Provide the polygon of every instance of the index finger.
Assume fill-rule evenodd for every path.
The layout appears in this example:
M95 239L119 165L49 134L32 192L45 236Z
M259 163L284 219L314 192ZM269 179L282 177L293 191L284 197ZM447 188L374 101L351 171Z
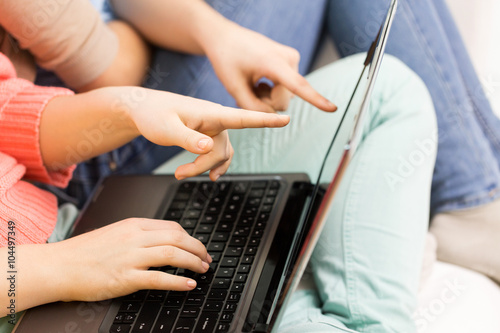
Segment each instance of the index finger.
M291 91L294 94L318 108L324 111L332 112L337 110L337 106L317 92L303 76L288 66L282 66L274 72L276 77L274 79Z
M210 116L216 118L221 129L245 129L243 128L284 127L291 121L289 116L242 109L227 107L222 107L222 110L219 105L219 109ZM205 113L206 117L211 117L206 113Z

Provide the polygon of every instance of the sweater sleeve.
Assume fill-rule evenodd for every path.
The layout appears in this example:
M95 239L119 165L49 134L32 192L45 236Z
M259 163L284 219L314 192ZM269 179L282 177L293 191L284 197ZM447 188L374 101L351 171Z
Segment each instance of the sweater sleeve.
M26 168L20 164L12 157L0 152L0 247L8 246L9 236L15 239L15 245L45 243L53 230L57 220L57 200L54 195L22 180ZM9 228L9 222L12 221L10 230ZM12 230L12 234L8 233Z
M69 89L48 87L39 87L26 80L16 78L14 68L8 59L0 52L0 152L12 157L20 164L26 167L26 178L50 184L64 188L70 180L74 166L55 172L50 172L44 167L39 144L39 126L42 112L46 105L53 97L73 94Z
M42 0L17 0L13 1L0 1L0 23L19 43L21 48L29 50L34 56L38 64L45 69L53 71L70 87L77 89L91 82L100 76L113 62L118 52L119 46L118 38L106 25L101 19L98 12L94 9L88 0L54 1L50 2Z

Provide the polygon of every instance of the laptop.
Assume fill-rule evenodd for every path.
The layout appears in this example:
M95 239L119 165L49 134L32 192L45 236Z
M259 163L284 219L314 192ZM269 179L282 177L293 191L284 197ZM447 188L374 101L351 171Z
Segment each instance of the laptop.
M194 290L187 292L156 290L142 290L120 298L98 302L60 302L43 305L26 311L14 329L14 333L53 332L111 333L213 332L276 332L283 318L285 308L300 280L327 219L337 189L361 139L363 121L381 62L398 0L392 0L388 13L361 69L361 74L339 126L326 153L317 182L313 184L306 174L227 175L214 182L203 176L177 181L172 175L146 175L110 176L100 184L75 223L71 237L129 217L142 217L177 221L192 235L205 244L213 259L208 273L200 274L169 266L151 268L171 274L189 276L199 283ZM336 162L336 173L326 188L320 185L321 174L327 159Z

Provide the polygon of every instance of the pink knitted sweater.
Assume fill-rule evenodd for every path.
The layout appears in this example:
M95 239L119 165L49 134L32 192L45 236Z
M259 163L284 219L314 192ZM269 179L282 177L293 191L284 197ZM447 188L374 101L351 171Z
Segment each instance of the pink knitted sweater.
M22 180L24 178L43 182L62 187L66 186L71 177L74 167L56 172L50 172L44 167L39 146L39 129L41 114L47 103L55 96L73 94L68 89L36 86L30 82L16 77L16 73L12 64L4 54L0 53L0 246L5 246L7 242L8 221L15 221L16 244L39 243L45 242L53 231L57 217L57 199L50 193L42 190L27 182Z

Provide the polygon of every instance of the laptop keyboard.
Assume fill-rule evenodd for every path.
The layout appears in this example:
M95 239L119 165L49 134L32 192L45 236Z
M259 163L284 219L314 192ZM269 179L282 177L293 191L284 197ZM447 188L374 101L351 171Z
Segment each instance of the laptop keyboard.
M173 332L228 332L252 267L257 250L274 204L280 185L278 181L265 181L210 182L183 182L178 188L173 200L168 209L164 219L179 222L189 234L198 239L205 245L213 260L207 273L201 274L169 266L154 268L172 274L187 276L197 281L197 287L189 292L153 290L142 290L130 295L120 298L121 304L118 312L110 329L110 333L123 333L150 332L154 333Z

